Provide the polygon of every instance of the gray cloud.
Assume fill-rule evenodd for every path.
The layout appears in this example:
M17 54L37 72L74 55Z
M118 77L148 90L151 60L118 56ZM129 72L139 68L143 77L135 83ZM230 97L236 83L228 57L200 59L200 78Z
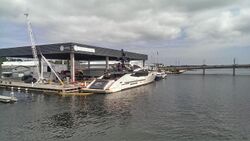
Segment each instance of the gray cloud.
M166 51L170 48L178 48L178 53L184 56L188 55L201 57L197 54L218 48L223 48L235 46L245 46L249 44L250 30L249 26L250 22L250 11L249 2L244 0L222 0L218 1L206 0L152 0L128 0L124 1L116 0L74 0L73 2L66 0L11 0L1 0L0 5L0 21L4 21L13 24L25 24L25 20L23 13L28 11L35 30L38 29L43 31L43 39L48 42L58 42L73 41L120 48L128 48L131 50L145 51L145 49L155 48Z

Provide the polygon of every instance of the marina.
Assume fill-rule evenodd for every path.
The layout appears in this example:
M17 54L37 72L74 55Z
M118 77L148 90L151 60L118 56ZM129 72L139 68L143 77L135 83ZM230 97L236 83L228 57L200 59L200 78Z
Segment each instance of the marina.
M250 46L250 27L250 1L213 1L209 0L195 1L171 1L165 0L119 1L115 0L55 1L48 0L38 1L16 0L1 0L0 5L0 129L0 141L140 141L250 141L250 86Z

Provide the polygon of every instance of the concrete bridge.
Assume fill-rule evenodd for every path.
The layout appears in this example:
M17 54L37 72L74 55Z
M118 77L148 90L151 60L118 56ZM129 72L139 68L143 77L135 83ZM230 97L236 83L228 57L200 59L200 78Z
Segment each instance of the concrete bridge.
M205 65L188 65L172 66L166 66L161 68L167 70L171 69L178 70L176 71L183 70L193 70L202 69L203 71L203 75L205 75L205 70L208 69L232 69L234 77L235 75L235 70L237 69L246 68L250 68L250 64L240 64L224 65L207 65L203 64Z

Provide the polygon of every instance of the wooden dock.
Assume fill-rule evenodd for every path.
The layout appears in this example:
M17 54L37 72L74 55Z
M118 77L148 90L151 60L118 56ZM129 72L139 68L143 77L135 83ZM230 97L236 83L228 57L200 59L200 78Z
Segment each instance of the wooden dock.
M29 91L40 91L45 92L47 91L59 93L63 93L78 92L80 88L81 87L76 85L70 84L66 85L52 84L34 84L26 83L10 80L0 80L0 87L11 88L13 87L15 89Z

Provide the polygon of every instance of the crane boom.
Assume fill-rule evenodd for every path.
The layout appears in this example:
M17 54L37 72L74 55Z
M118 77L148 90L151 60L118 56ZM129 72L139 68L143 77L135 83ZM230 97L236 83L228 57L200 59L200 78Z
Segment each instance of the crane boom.
M34 36L31 25L31 23L28 16L29 16L27 12L26 14L24 14L26 17L27 21L27 25L30 38L32 51L33 58L38 62L39 62L37 50L35 43ZM41 52L39 52L42 58L50 68L57 78L62 85L64 85L63 81L61 80L59 76L54 69L50 63L43 55ZM39 69L39 65L37 62L37 70L38 78L37 82L39 83L41 81L43 82L44 79L42 73L44 72L40 72Z
M41 75L39 70L39 66L38 62L39 62L38 56L37 53L38 55L37 50L35 44L35 42L33 32L31 27L31 23L28 16L29 16L28 13L23 14L26 16L27 21L27 25L30 38L32 53L33 57L35 61L37 61L36 67L37 65L37 71L38 77L39 79Z

